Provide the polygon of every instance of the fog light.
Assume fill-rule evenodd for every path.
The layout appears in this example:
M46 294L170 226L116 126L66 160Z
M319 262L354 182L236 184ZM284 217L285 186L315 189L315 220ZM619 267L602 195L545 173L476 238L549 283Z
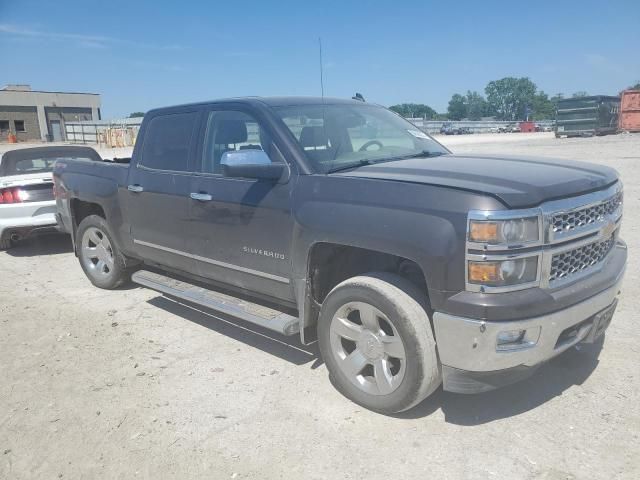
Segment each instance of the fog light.
M496 351L507 351L520 350L533 347L537 344L541 334L541 326L532 326L532 327L525 329L512 330L499 332L496 337Z
M499 333L497 337L497 345L500 346L500 345L513 344L521 343L525 336L527 330L513 330L511 331L504 331Z
M530 329L512 330L499 332L496 339L496 351L508 351L519 350L531 347L537 343L540 333L540 327L535 327Z

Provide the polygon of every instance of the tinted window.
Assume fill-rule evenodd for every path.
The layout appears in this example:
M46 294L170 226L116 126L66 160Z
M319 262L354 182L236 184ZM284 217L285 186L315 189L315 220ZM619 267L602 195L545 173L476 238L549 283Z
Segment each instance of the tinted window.
M188 157L191 140L196 122L197 112L192 112L156 116L151 120L145 138L141 164L147 167L162 170L186 171L188 167Z
M50 172L52 171L56 161L69 159L92 160L91 158L72 155L62 157L30 158L22 158L18 159L5 157L0 162L0 176L10 176Z
M0 175L5 176L19 175L35 173L51 172L55 163L59 158L35 158L33 159L22 159L14 161L3 161L3 163L0 167Z
M261 127L255 118L243 112L235 111L211 111L208 117L205 135L201 171L207 173L221 173L221 161L225 153L244 150L257 150L264 151L268 158L271 146L270 136Z

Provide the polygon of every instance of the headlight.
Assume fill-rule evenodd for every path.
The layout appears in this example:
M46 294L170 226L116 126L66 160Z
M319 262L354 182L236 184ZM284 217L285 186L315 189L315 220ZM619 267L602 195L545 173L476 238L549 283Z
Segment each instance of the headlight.
M533 282L537 280L538 255L523 258L503 260L499 261L468 261L468 282L472 284L478 284L491 287L498 287L522 284Z
M473 242L491 244L505 244L505 245L537 242L539 239L539 230L538 217L529 217L525 218L498 220L470 220L469 225L469 240Z

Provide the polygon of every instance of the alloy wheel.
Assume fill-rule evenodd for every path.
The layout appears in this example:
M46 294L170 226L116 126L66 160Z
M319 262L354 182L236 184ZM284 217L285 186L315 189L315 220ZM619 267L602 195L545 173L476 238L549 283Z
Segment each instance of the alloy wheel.
M338 309L332 319L330 326L330 340L332 352L341 371L353 384L366 393L374 395L388 395L397 389L403 380L406 368L406 351L400 335L388 317L375 306L363 302L349 302Z
M81 249L83 262L89 271L98 276L108 276L114 271L114 255L111 243L105 233L97 227L90 227L83 234Z

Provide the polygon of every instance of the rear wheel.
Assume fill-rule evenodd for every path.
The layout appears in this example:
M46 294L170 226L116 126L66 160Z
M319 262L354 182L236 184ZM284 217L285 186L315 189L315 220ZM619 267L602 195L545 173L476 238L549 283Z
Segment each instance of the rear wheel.
M414 286L406 280L393 274L376 273L349 279L336 286L323 302L318 327L319 346L333 383L340 392L353 401L370 409L384 413L397 413L413 407L433 392L441 384L441 375L435 342L427 313Z
M86 275L95 286L105 289L114 289L129 279L129 273L126 269L124 259L120 253L114 241L107 223L101 216L91 215L82 220L78 228L77 237L77 245L79 261Z

